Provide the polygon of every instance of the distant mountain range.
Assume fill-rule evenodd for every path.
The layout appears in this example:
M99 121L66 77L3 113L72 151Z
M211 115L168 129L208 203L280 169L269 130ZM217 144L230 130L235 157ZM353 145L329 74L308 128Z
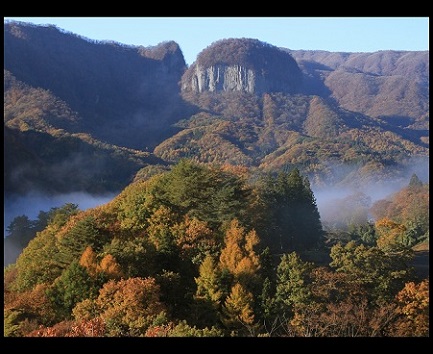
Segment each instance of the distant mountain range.
M429 51L382 51L371 53L340 53L279 48L256 39L242 38L223 39L205 47L192 65L188 67L178 44L171 40L153 47L129 46L114 42L93 41L52 26L39 26L18 22L5 22L4 27L4 128L5 154L4 173L6 194L24 194L31 190L54 193L81 191L96 193L119 191L135 179L144 177L147 172L172 164L184 157L207 163L242 165L254 169L269 171L298 167L316 185L363 183L407 176L407 169L418 163L427 171L429 151Z

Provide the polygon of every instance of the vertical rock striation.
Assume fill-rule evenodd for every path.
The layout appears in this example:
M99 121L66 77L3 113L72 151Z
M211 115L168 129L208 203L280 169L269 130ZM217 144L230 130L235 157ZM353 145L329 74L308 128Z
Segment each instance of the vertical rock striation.
M182 78L182 83L181 87L184 92L193 92L197 93L206 92L239 91L254 94L260 94L270 92L279 92L292 93L297 91L301 84L302 74L295 60L288 53L268 44L252 39L231 39L217 42L200 53L197 59L185 73Z

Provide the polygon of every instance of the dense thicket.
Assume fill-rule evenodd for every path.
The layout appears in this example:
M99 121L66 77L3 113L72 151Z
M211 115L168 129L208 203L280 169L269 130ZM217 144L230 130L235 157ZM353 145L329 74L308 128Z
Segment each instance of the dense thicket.
M38 230L15 263L5 268L4 328L6 336L146 336L428 336L428 279L418 277L411 266L413 252L409 244L387 241L395 235L394 228L379 222L372 226L379 236L367 242L353 234L351 240L326 246L327 235L321 226L320 217L308 179L297 170L254 178L249 170L227 166L207 165L187 160L182 160L170 169L131 184L109 203L96 208L80 211L72 203L40 214L38 220L32 222L25 216L17 217L8 228L12 236L26 242L30 231ZM424 184L413 176L409 188L423 188Z

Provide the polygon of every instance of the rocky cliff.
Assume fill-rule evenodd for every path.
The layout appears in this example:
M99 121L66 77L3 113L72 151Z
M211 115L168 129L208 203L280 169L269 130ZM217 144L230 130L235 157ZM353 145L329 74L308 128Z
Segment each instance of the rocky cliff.
M182 91L199 93L207 91L211 92L236 91L258 94L273 92L279 92L292 93L297 91L301 84L301 72L296 62L290 54L266 43L253 39L228 39L216 42L199 54L197 60L185 73L182 78Z

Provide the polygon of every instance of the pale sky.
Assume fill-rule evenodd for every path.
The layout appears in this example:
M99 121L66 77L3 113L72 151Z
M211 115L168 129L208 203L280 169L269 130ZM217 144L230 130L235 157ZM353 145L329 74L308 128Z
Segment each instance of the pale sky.
M295 50L320 50L346 52L372 52L382 50L399 50L418 51L429 50L429 17L4 17L5 20L10 19L38 24L52 24L64 30L95 40L111 40L130 45L154 46L164 41L172 40L178 43L188 65L192 64L200 52L217 40L232 38L254 38L275 46Z

